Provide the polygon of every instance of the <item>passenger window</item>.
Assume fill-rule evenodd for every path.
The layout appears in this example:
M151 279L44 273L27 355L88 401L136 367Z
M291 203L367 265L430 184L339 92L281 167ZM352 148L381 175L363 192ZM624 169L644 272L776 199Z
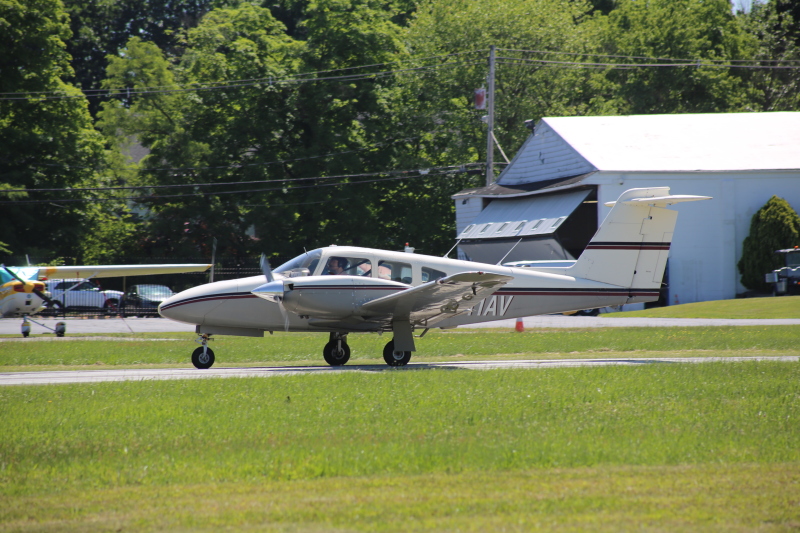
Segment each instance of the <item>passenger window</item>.
M378 264L378 277L382 279L388 279L408 284L412 284L412 274L411 265L403 262L389 261L380 260Z
M422 283L427 282L439 279L446 277L446 273L427 267L422 267Z

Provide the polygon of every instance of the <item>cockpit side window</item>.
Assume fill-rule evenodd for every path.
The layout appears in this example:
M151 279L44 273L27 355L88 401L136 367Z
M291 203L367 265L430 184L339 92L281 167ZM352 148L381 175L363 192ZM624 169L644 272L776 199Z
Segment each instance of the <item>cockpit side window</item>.
M446 273L428 267L424 267L421 269L422 277L422 281L423 283L439 279L446 277Z

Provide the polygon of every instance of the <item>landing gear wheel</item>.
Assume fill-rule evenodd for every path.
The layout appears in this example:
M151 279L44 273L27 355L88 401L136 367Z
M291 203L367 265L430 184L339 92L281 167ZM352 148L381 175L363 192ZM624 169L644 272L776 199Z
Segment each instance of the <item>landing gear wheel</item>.
M193 365L199 369L208 369L214 364L215 358L213 350L207 347L200 346L194 350L191 357Z
M323 350L323 356L326 362L331 366L340 366L346 364L350 357L350 349L348 344L342 341L341 343L341 347L339 347L339 341L331 341L326 344Z
M404 366L410 361L411 355L411 351L396 351L394 348L394 339L385 345L383 352L385 362L390 366Z

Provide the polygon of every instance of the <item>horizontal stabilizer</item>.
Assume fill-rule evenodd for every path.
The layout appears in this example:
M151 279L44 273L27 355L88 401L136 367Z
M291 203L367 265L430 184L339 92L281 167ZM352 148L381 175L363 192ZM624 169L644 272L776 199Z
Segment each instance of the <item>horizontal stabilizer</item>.
M684 195L670 195L666 196L643 198L634 198L622 201L622 203L629 205L644 205L658 207L665 207L676 203L692 201L707 200L711 199L712 197L706 196ZM615 201L603 203L605 206L612 207L618 203Z

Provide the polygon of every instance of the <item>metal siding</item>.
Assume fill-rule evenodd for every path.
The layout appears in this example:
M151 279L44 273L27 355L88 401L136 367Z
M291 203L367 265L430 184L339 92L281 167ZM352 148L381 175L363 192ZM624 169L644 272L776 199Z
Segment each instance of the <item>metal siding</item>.
M482 206L482 199L478 198L468 198L466 204L462 203L464 199L459 199L455 201L456 213L456 235L459 236L468 225L472 224L476 217L480 214Z

